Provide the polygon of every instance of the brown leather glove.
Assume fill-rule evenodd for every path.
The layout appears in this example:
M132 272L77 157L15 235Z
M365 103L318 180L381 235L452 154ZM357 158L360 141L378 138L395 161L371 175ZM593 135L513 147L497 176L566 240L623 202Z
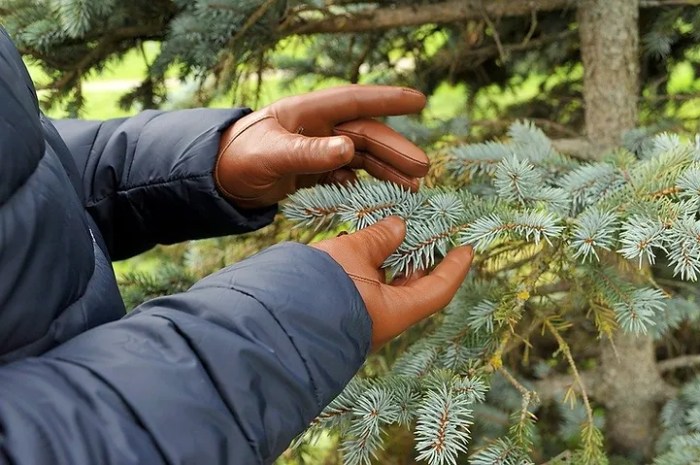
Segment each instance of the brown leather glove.
M376 178L395 182L414 190L418 188L419 179L427 174L429 163L423 151L396 132L371 117L418 113L425 105L425 96L418 91L396 87L372 86L343 86L284 99L240 119L223 133L217 162L214 173L218 189L239 207L252 208L268 206L276 203L300 188L312 186L320 182L347 182L356 179L352 169L363 169Z
M450 302L464 280L469 270L474 253L470 245L452 249L430 274L419 273L407 278L399 278L387 285L384 272L380 267L387 257L396 250L405 237L405 224L399 217L390 217L355 233L318 242L312 246L329 254L346 272L354 282L363 299L373 324L372 348L376 349L413 325L444 307Z

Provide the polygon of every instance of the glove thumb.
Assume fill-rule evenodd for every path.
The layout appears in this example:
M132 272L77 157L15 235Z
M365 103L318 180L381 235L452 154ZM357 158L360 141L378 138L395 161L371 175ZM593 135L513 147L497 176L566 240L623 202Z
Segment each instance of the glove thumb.
M279 174L316 174L333 171L346 165L352 160L355 150L352 140L346 136L320 137L308 137L297 134L287 134L283 145L284 151L270 160L270 167Z
M383 219L376 223L349 236L347 238L356 241L364 248L371 263L374 267L379 268L383 263L401 244L405 238L406 230L406 226L404 220L397 216L393 216Z

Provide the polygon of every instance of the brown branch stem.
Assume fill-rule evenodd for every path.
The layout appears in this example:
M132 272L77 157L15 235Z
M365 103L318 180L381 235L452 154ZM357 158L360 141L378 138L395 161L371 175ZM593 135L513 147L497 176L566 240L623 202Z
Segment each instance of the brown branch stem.
M503 17L529 15L533 11L551 11L568 7L576 3L569 0L532 0L515 2L511 0L491 0L482 4L482 0L453 0L441 2L428 3L418 6L367 7L363 10L324 16L320 19L312 19L305 17L292 16L280 26L278 32L283 36L295 34L304 35L321 33L356 32L364 32L384 30L407 26L414 26L426 24L445 24L480 19L486 14L491 17Z
M583 380L571 354L569 346L555 326L550 320L545 320L544 323L545 326L555 338L558 344L560 349L571 369L574 380L579 387L584 404L588 421L590 425L594 425L593 414L589 399Z
M665 360L658 362L657 366L660 372L665 373L679 369L692 367L700 365L700 355L694 354L690 355L686 355L673 358Z

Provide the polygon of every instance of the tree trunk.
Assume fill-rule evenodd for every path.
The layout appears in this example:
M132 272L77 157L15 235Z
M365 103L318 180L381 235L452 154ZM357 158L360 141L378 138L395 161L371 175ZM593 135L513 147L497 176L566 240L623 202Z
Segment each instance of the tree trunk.
M638 26L639 0L581 0L578 12L582 59L584 67L584 93L586 130L588 138L597 153L620 144L622 134L636 125L639 82L639 39ZM606 440L611 451L640 461L649 457L656 431L659 403L664 384L657 369L653 341L649 336L632 336L618 332L611 343L607 339L602 343L601 370L603 401L606 408Z
M588 138L602 150L619 144L623 133L637 125L637 102L639 83L639 40L638 27L639 5L638 0L582 0L579 5L578 14L582 59L584 67L584 96L586 129Z
M607 340L603 342L601 358L601 386L599 386L606 409L606 423L605 432L608 445L611 451L631 459L646 463L653 452L653 446L658 427L657 422L660 404L663 399L665 385L657 369L653 339L648 336L634 336L618 332L614 338L614 346Z

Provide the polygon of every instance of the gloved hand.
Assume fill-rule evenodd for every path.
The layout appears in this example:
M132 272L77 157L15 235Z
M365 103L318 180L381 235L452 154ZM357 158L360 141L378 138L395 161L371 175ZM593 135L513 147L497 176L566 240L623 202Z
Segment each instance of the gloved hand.
M473 255L472 246L464 246L452 249L431 273L418 273L408 278L399 278L388 284L385 279L385 273L381 266L385 259L398 248L405 236L405 224L399 217L390 217L355 233L318 242L312 246L329 254L345 271L354 282L363 299L373 324L372 348L376 349L413 325L444 307L451 301L469 271Z
M284 99L240 119L223 133L214 174L218 189L238 206L244 208L253 208L273 205L298 189L319 183L352 181L355 177L352 169L363 169L376 178L395 182L414 190L418 189L418 179L426 175L430 165L423 151L396 132L372 117L418 113L425 105L425 96L418 91L396 87L354 85L323 90Z

